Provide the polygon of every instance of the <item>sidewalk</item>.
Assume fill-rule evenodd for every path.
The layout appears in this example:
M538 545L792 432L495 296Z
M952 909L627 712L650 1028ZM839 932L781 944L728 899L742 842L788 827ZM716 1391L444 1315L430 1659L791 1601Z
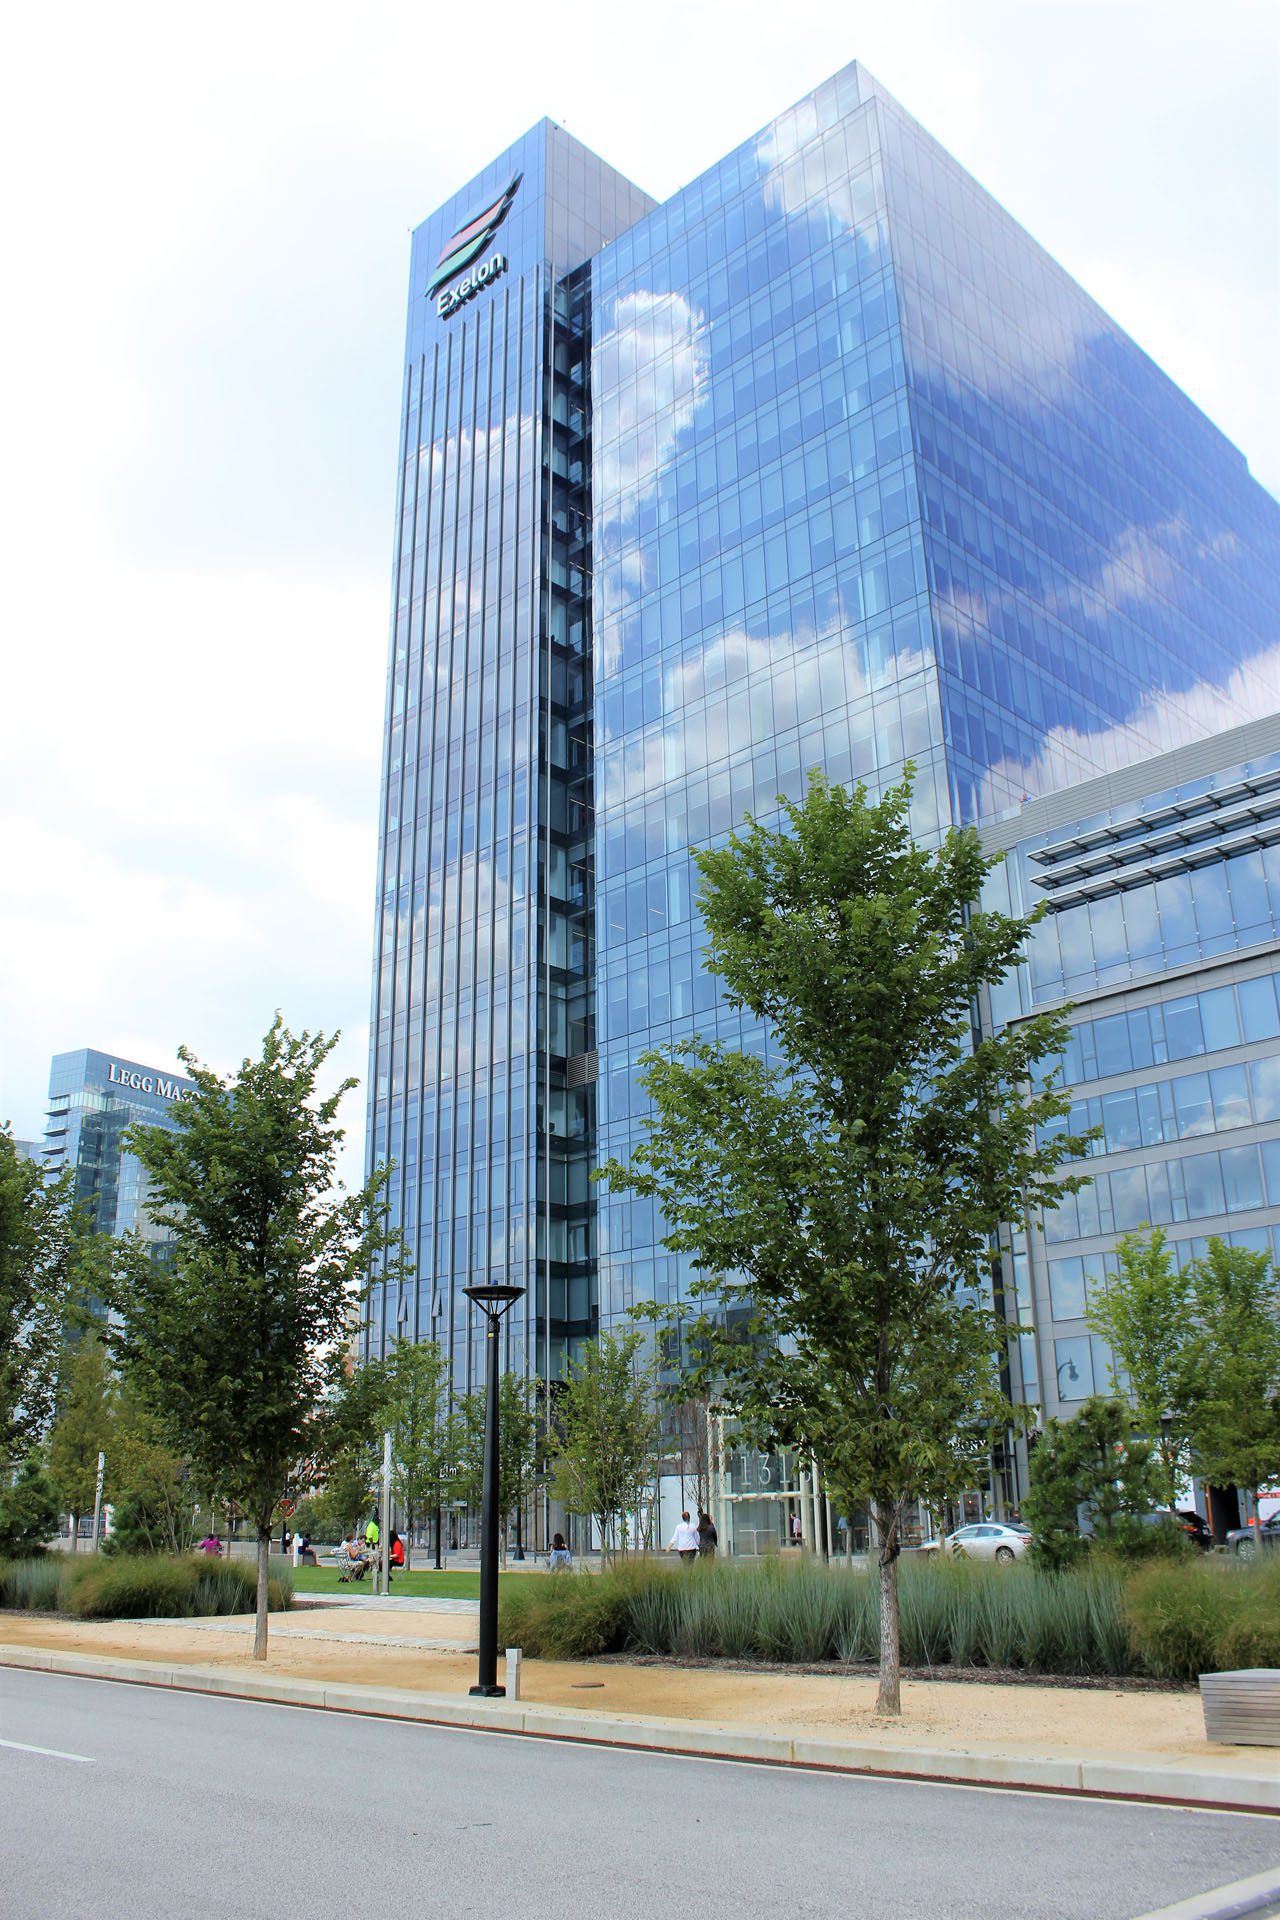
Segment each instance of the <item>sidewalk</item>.
M195 1622L77 1623L28 1614L0 1615L0 1663L452 1725L845 1771L1117 1796L1280 1812L1280 1753L1270 1749L1211 1746L1205 1741L1199 1698L1193 1693L948 1681L905 1681L901 1720L875 1718L875 1680L862 1676L778 1673L654 1663L525 1661L520 1702L473 1700L475 1604L392 1600L310 1606L272 1617L269 1660L252 1664L247 1655L252 1622L242 1617Z

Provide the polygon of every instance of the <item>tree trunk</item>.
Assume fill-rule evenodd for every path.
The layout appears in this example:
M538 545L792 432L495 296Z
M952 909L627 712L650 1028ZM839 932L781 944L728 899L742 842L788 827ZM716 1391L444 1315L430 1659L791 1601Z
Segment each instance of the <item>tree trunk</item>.
M78 1549L78 1525L79 1515L75 1513L68 1513L70 1532L70 1551L74 1554Z
M898 1591L899 1521L894 1505L877 1500L873 1510L879 1541L878 1561L879 1573L879 1685L876 1710L879 1715L896 1716L901 1713L900 1639L899 1595Z
M253 1651L254 1660L261 1661L267 1658L268 1628L268 1597L269 1557L271 1538L269 1521L267 1526L258 1528L258 1560L255 1629Z

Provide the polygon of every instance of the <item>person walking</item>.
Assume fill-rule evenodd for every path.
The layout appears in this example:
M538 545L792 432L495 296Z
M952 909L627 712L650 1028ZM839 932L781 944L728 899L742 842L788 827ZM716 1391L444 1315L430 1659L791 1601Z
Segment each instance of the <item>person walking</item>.
M714 1559L718 1543L718 1532L709 1514L700 1510L697 1528L699 1558Z
M366 1525L364 1532L365 1545L371 1556L375 1556L380 1540L379 1513L377 1507L373 1507L370 1521Z
M668 1545L668 1550L677 1552L683 1563L691 1564L697 1559L699 1548L699 1529L691 1524L689 1511L684 1511Z
M572 1571L572 1558L562 1534L557 1531L553 1536L548 1561L548 1570L552 1573Z

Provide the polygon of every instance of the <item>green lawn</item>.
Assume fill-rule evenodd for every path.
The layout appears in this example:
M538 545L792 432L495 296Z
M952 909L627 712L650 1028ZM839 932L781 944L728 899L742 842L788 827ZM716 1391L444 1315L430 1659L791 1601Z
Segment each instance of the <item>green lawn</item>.
M479 1596L479 1569L437 1572L429 1568L394 1574L391 1589L393 1596L427 1598L438 1597L477 1600ZM340 1585L337 1568L323 1566L315 1569L301 1567L292 1571L294 1590L300 1594L373 1592L372 1574L358 1584ZM500 1574L500 1588L503 1593L545 1578L543 1574L514 1572Z

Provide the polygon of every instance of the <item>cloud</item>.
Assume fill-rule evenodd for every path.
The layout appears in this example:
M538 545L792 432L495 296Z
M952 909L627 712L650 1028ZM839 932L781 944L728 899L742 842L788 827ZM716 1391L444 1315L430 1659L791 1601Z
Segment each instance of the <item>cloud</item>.
M1241 724L1244 720L1276 709L1276 689L1280 684L1280 644L1270 647L1232 671L1224 685L1201 679L1182 689L1153 691L1121 723L1092 729L1059 726L1050 730L1033 758L1005 757L988 769L982 787L981 816L992 819L1008 808L1010 793L1034 796L1117 767Z
M710 349L705 316L677 292L638 291L615 300L607 327L600 333L593 352L594 433L599 445L596 495L625 521L639 496L650 494L706 399Z

